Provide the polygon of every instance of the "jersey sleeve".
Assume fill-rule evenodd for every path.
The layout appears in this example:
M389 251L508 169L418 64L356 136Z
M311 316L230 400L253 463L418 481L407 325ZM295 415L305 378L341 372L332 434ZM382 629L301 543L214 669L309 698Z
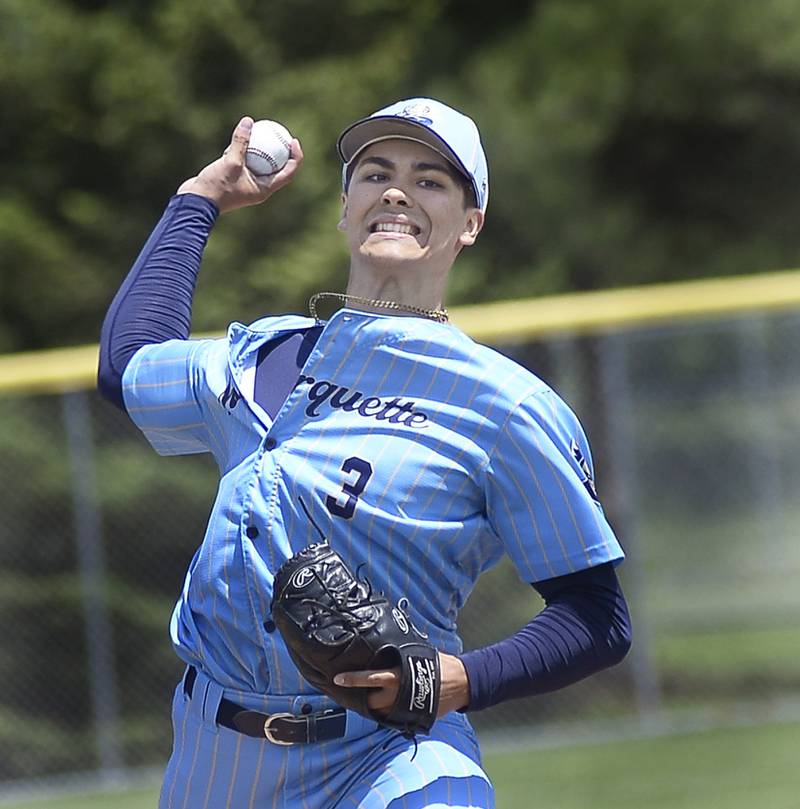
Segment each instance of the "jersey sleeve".
M213 395L210 377L221 360L220 354L224 349L223 340L174 340L143 346L132 357L122 377L123 398L127 412L157 452L162 455L178 455L214 451L216 437L208 422L208 400Z
M553 391L547 389L532 394L512 409L500 431L487 468L486 487L487 516L492 529L499 538L523 580L533 582L564 575L608 562L618 563L625 555L605 516L594 487L592 460L586 436L576 416Z

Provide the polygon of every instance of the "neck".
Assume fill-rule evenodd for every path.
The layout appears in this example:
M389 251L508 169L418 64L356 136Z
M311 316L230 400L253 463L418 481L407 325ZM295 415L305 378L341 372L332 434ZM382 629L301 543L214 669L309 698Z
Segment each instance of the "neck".
M367 299L381 300L418 308L435 310L441 308L443 299L444 283L433 277L404 276L399 274L390 274L382 275L357 273L351 270L346 292L347 294Z

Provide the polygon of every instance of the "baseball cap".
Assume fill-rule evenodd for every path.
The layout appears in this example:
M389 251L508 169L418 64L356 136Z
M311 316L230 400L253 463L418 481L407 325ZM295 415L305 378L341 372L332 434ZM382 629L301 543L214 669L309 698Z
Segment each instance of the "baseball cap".
M471 118L437 100L428 98L415 98L399 101L374 113L370 116L355 122L343 131L337 142L337 149L344 163L343 172L343 185L347 183L348 169L353 160L367 147L379 141L398 138L416 141L432 148L443 156L471 181L479 208L485 212L488 201L488 167L477 127Z

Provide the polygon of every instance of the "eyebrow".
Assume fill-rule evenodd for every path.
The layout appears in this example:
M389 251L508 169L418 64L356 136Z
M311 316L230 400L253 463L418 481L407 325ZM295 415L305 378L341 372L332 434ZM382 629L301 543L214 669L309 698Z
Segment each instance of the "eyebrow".
M448 165L437 162L421 162L413 163L413 169L417 171L438 171L445 174L451 175L452 173ZM370 156L363 159L362 164L374 164L387 169L396 169L396 164L389 159L377 156Z

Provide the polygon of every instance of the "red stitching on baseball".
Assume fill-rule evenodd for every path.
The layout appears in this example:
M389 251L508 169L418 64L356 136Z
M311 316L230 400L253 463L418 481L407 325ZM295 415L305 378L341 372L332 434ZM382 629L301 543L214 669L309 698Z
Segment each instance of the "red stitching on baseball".
M279 167L277 162L274 157L270 154L264 151L254 147L250 147L246 150L249 155L251 153L257 156L266 159L270 164L273 170L273 172L278 171Z

